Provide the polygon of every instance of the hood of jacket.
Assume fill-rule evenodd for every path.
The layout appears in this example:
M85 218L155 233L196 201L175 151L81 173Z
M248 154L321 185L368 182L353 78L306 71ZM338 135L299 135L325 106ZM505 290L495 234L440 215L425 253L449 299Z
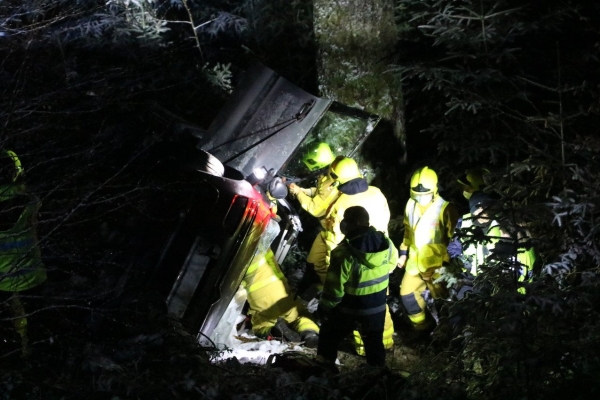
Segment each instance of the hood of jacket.
M364 178L355 178L343 184L338 187L338 191L345 194L350 195L365 192L367 191L369 186L367 182Z
M370 227L361 229L357 232L353 232L347 240L349 250L354 256L358 258L361 264L369 268L379 267L387 256L389 258L391 243L383 232L376 231L374 227L370 226Z

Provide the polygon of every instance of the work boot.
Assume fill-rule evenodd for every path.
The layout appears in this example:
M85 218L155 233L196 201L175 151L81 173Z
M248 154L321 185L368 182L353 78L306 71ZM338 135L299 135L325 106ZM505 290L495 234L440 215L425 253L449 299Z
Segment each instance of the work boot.
M315 331L309 330L302 332L301 340L304 342L304 346L308 348L317 348L319 339L318 335Z
M330 378L335 376L339 374L340 372L335 363L325 359L322 355L317 355L315 359L316 364L322 369L321 375L325 377Z
M276 323L271 329L271 336L280 338L284 338L288 341L297 343L301 341L301 337L300 334L291 329L284 320L280 318Z

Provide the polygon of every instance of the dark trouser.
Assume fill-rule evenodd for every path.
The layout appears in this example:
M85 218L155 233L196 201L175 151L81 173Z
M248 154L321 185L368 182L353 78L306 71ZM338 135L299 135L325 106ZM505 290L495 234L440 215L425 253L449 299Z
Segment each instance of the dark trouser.
M329 361L335 362L339 344L349 335L355 330L359 331L363 340L367 362L370 366L385 366L385 352L383 344L383 336L385 316L385 311L370 315L362 316L344 314L334 309L322 324L320 332L317 354Z
M10 320L16 333L20 336L21 342L22 352L25 357L29 356L30 351L29 346L28 321L27 314L35 312L42 308L39 298L41 295L40 285L24 291L18 292L12 292L0 291L0 321L5 320ZM0 345L0 356L6 350Z

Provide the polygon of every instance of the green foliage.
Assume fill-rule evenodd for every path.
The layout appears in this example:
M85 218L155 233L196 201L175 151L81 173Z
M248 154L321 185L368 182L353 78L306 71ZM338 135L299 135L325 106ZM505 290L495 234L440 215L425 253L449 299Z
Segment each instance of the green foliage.
M557 2L544 2L543 6L511 1L427 1L423 2L401 1L410 11L405 14L412 29L406 33L405 39L431 46L431 50L425 53L406 45L405 63L399 68L409 94L409 102L416 102L416 112L410 118L418 127L440 139L440 151L453 154L461 164L506 163L508 158L518 154L525 155L533 151L543 153L549 158L560 159L560 131L576 130L578 126L589 127L581 110L590 110L592 89L584 95L581 87L594 87L594 61L590 60L590 53L594 53L594 36L598 34L589 25L576 23L580 20L579 9Z
M541 263L531 284L525 284L526 294L516 292L518 285L507 264L501 260L491 260L474 282L480 293L446 306L447 316L436 332L435 352L444 351L444 356L432 356L427 365L433 372L429 375L420 375L415 384L432 384L434 377L448 376L450 385L461 384L472 398L555 398L561 396L586 398L599 389L592 382L600 367L595 349L600 341L597 330L599 248L597 231L599 188L594 177L598 175L600 146L592 133L598 122L598 42L600 35L595 23L600 17L599 5L556 1L528 3L506 0L417 1L400 0L405 39L399 49L406 62L396 69L402 74L408 107L408 130L418 130L438 140L439 170L454 181L467 168L485 166L493 172L486 178L486 190L499 198L496 215L513 241L527 241L537 248ZM449 197L460 198L458 184L448 188ZM446 280L456 279L456 274L448 274ZM435 357L446 357L444 365Z

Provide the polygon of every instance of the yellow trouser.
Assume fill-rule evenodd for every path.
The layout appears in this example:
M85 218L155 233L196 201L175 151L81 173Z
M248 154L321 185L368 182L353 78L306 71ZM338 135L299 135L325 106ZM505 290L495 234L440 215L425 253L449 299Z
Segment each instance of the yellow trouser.
M430 281L423 280L420 274L412 275L409 273L405 273L400 286L400 293L403 305L407 312L409 318L416 328L425 328L424 324L426 319L426 304L422 294L425 289L429 289L433 298L446 297L446 287L441 284L434 284L433 281L439 277L439 273L435 272L432 276Z
M316 237L312 244L311 248L307 257L307 262L313 264L315 271L321 280L321 284L324 284L326 275L330 260L330 255L332 248L330 248L331 245L325 240L321 231Z
M389 309L389 306L386 305L385 322L384 326L383 339L383 344L385 349L390 349L394 346L393 338L394 328L393 323ZM364 344L360 335L359 331L354 331L353 334L354 339L355 349L358 355L365 356Z
M275 324L278 318L282 318L296 331L300 333L308 330L312 330L318 333L320 328L308 317L309 314L304 305L298 300L294 300L292 296L288 293L283 281L278 280L248 294L248 300L250 307L251 321L255 334L259 334L266 335Z

